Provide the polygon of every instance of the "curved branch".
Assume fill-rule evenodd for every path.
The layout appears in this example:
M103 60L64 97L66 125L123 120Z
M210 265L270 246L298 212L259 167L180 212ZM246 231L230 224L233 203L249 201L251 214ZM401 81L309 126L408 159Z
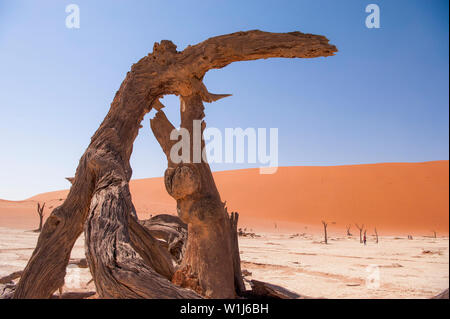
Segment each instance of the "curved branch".
M155 44L153 52L136 63L127 74L115 96L108 113L98 129L92 137L89 146L80 160L69 194L62 205L54 209L44 225L35 249L17 286L14 298L49 298L64 282L65 272L74 243L83 230L87 217L91 215L90 226L86 228L86 236L89 240L90 250L93 254L101 253L103 248L108 252L115 252L118 259L92 255L87 258L91 261L98 257L98 264L89 263L92 272L100 271L96 267L117 272L116 280L95 283L106 296L152 297L150 284L163 285L160 296L181 297L179 293L171 292L177 287L167 285L143 258L132 259L140 256L131 243L127 214L134 214L130 196L122 196L119 201L111 201L117 194L118 188L125 190L133 172L129 162L134 142L145 114L153 107L160 109L159 98L167 94L177 94L185 97L199 94L203 100L209 102L218 97L208 93L201 80L208 70L224 67L232 62L274 57L299 58L308 58L333 55L337 50L325 37L297 32L287 33L273 33L257 31L249 31L214 37L178 53L173 42L165 40ZM130 266L134 269L142 268L142 274L122 271ZM108 293L115 289L121 290L120 294ZM100 233L93 236L92 229L97 229ZM121 260L121 265L114 265L115 260ZM117 203L115 210L110 204Z

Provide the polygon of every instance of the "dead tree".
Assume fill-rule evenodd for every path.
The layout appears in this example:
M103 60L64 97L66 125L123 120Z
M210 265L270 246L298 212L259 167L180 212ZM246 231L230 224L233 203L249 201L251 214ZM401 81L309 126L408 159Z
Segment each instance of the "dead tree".
M356 227L359 231L360 243L363 243L362 234L362 233L364 229L364 223L361 227L357 224L355 224Z
M326 244L328 243L327 238L327 231L328 223L324 221L322 221L322 222L324 229L324 243Z
M378 232L377 234L377 230L375 227L374 232L375 230L376 241L377 245L379 243Z
M37 213L39 216L39 226L36 232L41 232L43 224L44 213L45 203L45 201L42 206L41 206L39 202L37 204Z
M54 209L44 224L34 251L15 290L14 298L48 298L63 284L70 253L75 242L84 228L86 243L86 256L99 298L195 298L199 295L190 290L179 287L170 282L170 257L167 251L137 220L129 189L131 174L130 158L134 142L144 117L153 107L160 109L159 99L165 95L174 94L180 96L183 105L182 126L189 129L193 119L203 119L203 102L211 102L225 96L209 93L201 80L209 69L220 69L233 62L272 58L310 58L332 56L337 50L325 37L297 32L285 33L270 33L256 31L240 32L212 38L179 52L171 41L164 40L154 45L153 52L133 65L116 94L107 115L93 136L87 149L81 158L68 195L62 205ZM214 297L235 297L232 239L230 218L226 213L206 162L196 164L181 163L169 167L165 174L166 189L177 201L181 219L188 224L188 241L182 269L181 277L189 281L191 274L203 294ZM157 112L157 121L161 127L159 139L168 139L165 133L173 129L163 118L163 113Z
M351 232L350 231L351 225L350 224L346 226L346 232L347 236L352 236Z
M242 295L245 290L245 286L243 281L243 277L241 269L241 261L240 257L239 248L238 237L239 237L237 228L239 216L238 212L232 212L230 216L230 222L231 242L231 246L233 255L232 257L234 273L234 280L236 292L238 295Z
M433 238L437 238L437 232L433 230L432 233L433 231Z

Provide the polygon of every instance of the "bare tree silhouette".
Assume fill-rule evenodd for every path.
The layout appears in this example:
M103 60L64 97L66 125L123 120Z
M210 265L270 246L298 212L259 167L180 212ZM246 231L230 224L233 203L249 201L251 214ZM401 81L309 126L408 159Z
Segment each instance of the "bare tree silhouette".
M375 230L374 228L375 231L376 241L377 245L379 241L377 230L375 226Z
M356 227L359 231L360 243L363 243L362 237L362 233L364 228L364 224L363 223L361 227L357 224L355 224Z
M329 244L328 243L327 228L329 223L325 221L322 220L322 223L324 227L324 240L325 244ZM334 225L337 223L335 222L331 222L332 225Z
M347 225L346 227L347 231L346 229L347 236L352 236L351 231L350 233L351 224Z
M37 212L39 216L40 221L39 222L39 226L36 232L41 232L43 224L44 211L45 205L45 201L42 206L41 206L39 202L37 204Z
M324 221L322 221L322 223L324 227L324 240L325 244L329 243L327 241L327 231L328 223Z

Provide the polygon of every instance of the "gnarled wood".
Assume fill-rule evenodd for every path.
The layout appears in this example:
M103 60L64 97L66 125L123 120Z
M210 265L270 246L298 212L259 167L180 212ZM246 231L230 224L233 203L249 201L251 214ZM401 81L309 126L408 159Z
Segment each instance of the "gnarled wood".
M194 292L174 286L169 280L173 273L173 266L167 252L163 250L145 228L138 223L131 214L132 210L131 198L128 187L128 183L120 183L108 182L107 187L94 194L91 206L91 212L88 219L85 233L86 247L86 254L99 298L198 298Z
M143 220L139 221L150 233L154 237L160 240L160 245L162 245L161 241L163 241L165 247L178 265L181 261L184 254L187 238L187 225L181 221L179 217L165 214L157 215L147 220Z
M108 114L92 138L87 150L81 158L68 196L62 205L53 210L44 225L35 249L16 288L13 298L48 298L63 284L65 272L73 245L83 230L88 217L85 235L86 239L87 257L100 297L118 298L159 297L177 298L196 297L192 292L176 287L155 271L149 263L149 258L140 255L138 250L151 251L152 245L139 249L135 242L149 242L141 238L132 240L131 232L138 237L146 232L130 230L129 216L136 217L128 187L132 172L129 162L134 141L138 133L143 116L150 111L152 107L159 108L158 99L167 94L175 94L190 99L211 102L222 96L209 93L202 82L204 74L210 69L221 68L233 62L274 57L297 58L310 58L333 55L337 50L325 37L297 32L287 33L272 33L257 31L235 33L212 38L179 52L172 42L165 40L155 44L153 52L133 65L115 96ZM222 226L218 228L191 227L188 235L200 239L205 234L217 231L229 232L228 216L220 212ZM217 205L218 197L211 202L205 199L202 203L211 213L223 211L223 207ZM205 265L217 262L202 253L196 257L189 255L188 263L196 264L193 258L202 258ZM197 245L193 243L186 250L195 250ZM228 288L223 295L232 296ZM199 246L200 251L209 251ZM230 280L228 275L221 280ZM209 192L216 193L214 188Z

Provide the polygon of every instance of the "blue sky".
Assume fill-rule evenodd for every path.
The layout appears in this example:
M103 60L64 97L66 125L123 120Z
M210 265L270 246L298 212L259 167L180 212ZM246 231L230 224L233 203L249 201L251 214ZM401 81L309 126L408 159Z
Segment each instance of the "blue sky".
M306 165L333 165L390 162L414 162L449 159L449 42L448 1L305 0L301 1L140 1L136 0L118 1L40 1L0 1L0 199L23 199L38 193L70 187L64 177L73 175L79 159L108 110L114 95L132 64L151 51L154 42L169 38L181 49L212 36L243 30L258 29L275 32L299 31L325 35L340 49L335 57L312 59L280 59L235 63L223 69L208 72L204 82L212 93L233 93L231 97L206 106L206 123L221 130L227 127L277 127L279 131L279 164L283 166ZM133 178L161 176L167 164L160 148L150 131L147 115L135 144L132 158ZM364 8L371 3L377 3L381 10L381 29L367 29L364 22L367 15ZM80 29L67 29L65 7L72 2L80 6ZM178 124L178 99L168 96L165 100L168 117ZM214 164L213 170L237 169L258 166L245 164Z

